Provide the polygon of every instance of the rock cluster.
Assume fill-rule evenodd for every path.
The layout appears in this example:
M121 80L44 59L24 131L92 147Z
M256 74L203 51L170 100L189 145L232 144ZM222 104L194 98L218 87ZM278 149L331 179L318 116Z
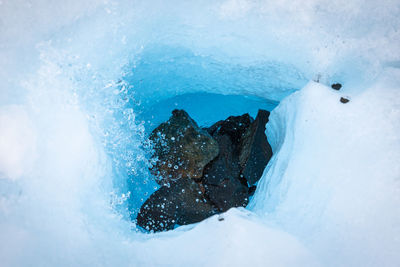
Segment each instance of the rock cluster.
M154 143L154 155L155 165L151 168L151 172L156 178L161 187L148 198L141 208L137 218L138 225L150 231L160 231L173 229L175 225L182 225L198 222L210 216L227 210L232 207L245 207L248 203L249 198L255 189L254 185L261 177L265 167L272 156L272 151L265 134L265 126L268 121L269 112L260 109L255 120L247 114L240 116L232 116L207 128L200 128L192 118L183 110L174 110L170 119L155 129L149 138Z

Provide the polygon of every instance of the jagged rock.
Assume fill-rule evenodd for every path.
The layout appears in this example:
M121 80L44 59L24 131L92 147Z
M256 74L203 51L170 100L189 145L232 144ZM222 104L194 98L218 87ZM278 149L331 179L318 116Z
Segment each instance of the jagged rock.
M183 225L195 223L199 222L217 213L217 211L213 205L205 198L203 193L204 189L202 186L188 179L181 179L184 180L181 185L177 186L184 189L177 193L179 197L177 215L177 221L179 225Z
M157 176L162 187L151 195L149 199L143 204L137 217L137 225L151 231L160 231L173 229L176 224L182 225L198 222L214 214L223 212L233 207L245 207L256 188L253 184L259 180L265 167L272 155L272 151L265 134L265 125L268 121L269 111L259 110L255 121L247 114L240 116L232 116L225 120L218 122L206 129L200 129L184 110L174 110L171 118L154 130L150 138L154 142L155 156L159 159L151 171ZM172 167L178 164L178 168Z
M155 232L173 229L176 223L177 211L175 199L167 186L163 186L153 193L145 202L141 207L136 220L137 225L149 231L153 231Z
M182 225L194 223L198 222L216 213L216 211L212 205L204 197L201 187L196 183L190 179L179 179L179 180L170 184L170 186L163 186L151 195L142 206L137 217L137 224L143 228L155 232L173 229L176 224Z
M219 185L205 184L206 194L212 203L217 207L219 212L224 212L233 207L246 207L248 203L249 197L249 190L247 186L241 183L239 179L231 177L229 177L220 184Z
M171 181L175 181L181 178L201 179L204 167L219 154L217 142L204 130L198 127L195 121L183 110L174 110L171 117L167 122L163 123L152 132L149 138L154 144L155 153L153 158L158 158L155 165L151 170L152 174L158 178L157 180L160 185L168 184Z
M209 134L215 138L215 137L224 135L228 135L231 139L233 143L238 143L242 135L254 120L250 117L251 116L247 113L241 116L230 116L225 120L219 121L210 127L206 129Z
M250 186L249 189L249 193L248 191L249 195L249 196L253 196L255 192L257 187L253 185L254 186Z
M239 160L241 139L243 134L251 124L252 120L248 113L241 116L230 116L227 120L218 122L209 128L208 131L218 143L220 152L217 158L212 161L205 167L202 181L205 189L207 198L221 211L225 211L232 207L246 206L248 202L248 189L247 184L240 182L240 167Z
M240 150L241 149L239 158L241 169L241 173L242 177L246 179L250 186L251 185L255 184L261 177L266 166L272 156L272 151L271 147L268 142L267 138L265 134L266 127L265 126L268 121L269 116L270 112L263 110L259 110L255 120L247 130L243 136L241 142Z

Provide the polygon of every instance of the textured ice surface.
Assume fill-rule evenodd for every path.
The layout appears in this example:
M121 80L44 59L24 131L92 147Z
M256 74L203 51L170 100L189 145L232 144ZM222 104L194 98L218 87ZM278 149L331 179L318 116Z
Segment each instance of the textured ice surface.
M399 70L391 70L359 95L354 95L348 104L343 104L338 101L343 94L322 85L312 82L300 91L285 99L273 113L267 132L279 135L273 139L283 141L273 144L274 158L267 168L268 172L264 174L249 209L269 220L277 221L279 225L302 240L321 258L329 259L332 266L384 265L395 266L399 260L396 250L399 246L400 222L399 209L399 178L400 140L397 132L400 126L399 113Z
M399 64L400 25L398 1L267 1L228 0L224 1L60 1L0 1L0 256L2 266L83 266L220 265L323 266L399 266L400 215ZM149 154L142 145L146 130L140 114L158 101L164 103L176 97L200 93L234 95L283 101L272 113L267 131L276 155L268 166L248 210L230 210L221 222L216 216L194 226L184 226L167 233L148 235L136 232L126 213L127 198L137 207L156 188L147 174L146 158ZM339 92L328 89L331 82L340 82L344 86ZM350 103L339 103L340 96L349 96ZM220 105L232 106L232 99ZM126 183L126 177L134 177L130 183Z

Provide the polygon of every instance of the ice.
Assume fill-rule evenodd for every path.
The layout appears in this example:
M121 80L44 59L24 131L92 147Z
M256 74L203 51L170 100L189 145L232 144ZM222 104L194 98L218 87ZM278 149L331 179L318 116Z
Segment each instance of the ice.
M7 179L14 180L18 179L32 167L35 150L36 137L32 128L32 124L27 113L24 108L17 105L9 105L1 108L0 111L0 127L2 130L0 134L0 179Z
M139 262L146 264L152 255L159 255L153 259L152 264L157 265L175 265L184 266L189 264L196 266L235 266L244 264L254 266L263 266L267 265L282 266L320 266L320 264L306 248L294 238L286 233L281 231L272 225L265 224L250 212L240 209L232 209L222 215L216 215L193 227L187 226L176 229L174 233L159 234L158 238L148 240L145 243L137 244L138 250L145 252L139 256Z
M400 143L399 62L400 26L398 1L267 1L230 0L206 1L80 1L0 1L0 257L2 266L153 266L158 265L191 266L317 266L398 266L400 241ZM200 120L206 121L209 116L189 96L220 96L212 100L226 107L236 107L239 99L252 99L243 106L265 100L265 105L281 101L271 114L266 133L276 155L267 167L247 210L234 209L194 225L179 227L167 233L147 234L141 232L130 222L128 208L136 211L156 186L147 173L148 146L142 144L147 132L145 121L152 109L162 114L171 101L190 104ZM328 86L339 81L344 87L336 92ZM340 104L339 97L349 97L350 103Z
M399 199L399 171L400 147L398 131L400 125L398 109L399 105L399 70L390 70L383 77L360 94L352 97L349 103L343 104L338 101L343 93L334 91L327 87L312 81L299 92L292 95L283 101L278 108L273 111L273 120L266 131L280 135L274 139L285 141L273 144L273 149L276 153L256 192L250 209L270 219L278 221L288 231L303 240L322 258L331 258L329 265L336 266L348 265L353 266L361 265L376 266L380 265L395 266L399 259L396 251L399 246L400 220L398 203ZM368 254L368 263L364 262Z

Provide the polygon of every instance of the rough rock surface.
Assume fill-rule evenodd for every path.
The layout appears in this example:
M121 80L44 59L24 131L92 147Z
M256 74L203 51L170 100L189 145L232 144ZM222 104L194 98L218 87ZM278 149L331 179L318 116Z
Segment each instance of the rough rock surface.
M217 207L219 211L225 211L232 207L246 206L248 202L248 189L247 184L240 181L240 166L239 161L240 149L240 145L242 137L251 124L252 120L248 113L241 116L230 116L227 120L218 122L209 128L208 131L218 143L220 152L217 158L208 164L204 170L203 182L207 198Z
M173 229L175 224L184 225L198 222L216 213L215 208L204 197L201 189L199 185L190 179L180 179L177 181L169 185L171 186L163 186L152 194L145 202L142 206L137 217L137 224L143 228L154 232Z
M205 129L200 129L184 110L174 110L171 118L153 131L150 138L154 143L155 154L159 160L151 171L157 178L162 187L152 194L142 206L137 217L137 225L154 232L173 229L176 224L180 225L196 223L214 214L223 212L233 207L244 207L248 204L249 198L254 192L256 187L254 185L261 177L264 169L273 154L265 133L265 125L268 121L269 111L259 110L255 121L247 114L240 116L232 116Z
M151 170L152 174L157 177L157 181L160 185L164 185L182 178L187 178L198 179L202 177L204 167L219 154L217 142L204 130L199 127L193 119L183 110L174 110L169 120L156 128L151 134L149 138L154 144L154 148L155 152L154 157L158 159L155 166Z
M255 120L245 133L241 141L241 150L239 158L242 171L241 173L243 178L245 178L250 185L255 184L261 177L263 173L265 167L269 161L272 156L272 151L271 147L268 142L267 138L265 134L266 127L265 126L268 121L269 116L270 112L263 110L259 110Z

